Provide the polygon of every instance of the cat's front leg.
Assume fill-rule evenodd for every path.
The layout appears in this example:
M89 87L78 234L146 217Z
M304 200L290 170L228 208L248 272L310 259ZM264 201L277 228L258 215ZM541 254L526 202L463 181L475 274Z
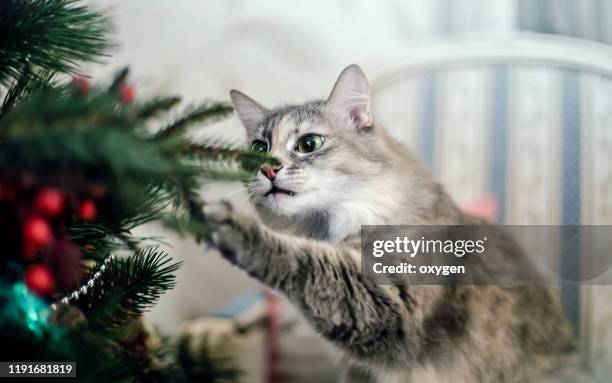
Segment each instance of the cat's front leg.
M279 288L279 284L295 275L298 268L298 264L293 256L295 252L294 240L290 237L273 231L268 228L254 215L247 215L236 210L232 204L226 201L222 201L205 204L203 211L208 227L208 239L211 245L219 251L224 258L244 270L253 277L273 288Z
M257 218L237 212L232 204L226 201L221 201L205 204L203 211L208 227L208 239L211 245L219 251L221 255L232 263L244 268L245 262L250 258L253 253L254 248L261 246L263 226Z
M396 362L403 364L414 357L403 348L406 343L415 342L416 337L409 341L406 336L411 333L418 333L419 324L413 320L406 322L402 319L417 307L412 301L418 297L405 290L406 300L402 299L398 289L388 286L379 286L362 277L359 264L355 260L357 250L320 241L287 235L273 231L261 224L257 218L243 215L226 202L205 205L204 214L210 226L209 237L212 246L216 247L222 255L255 278L285 294L304 314L314 327L326 338L358 360L390 365ZM419 306L428 306L428 302L419 302Z

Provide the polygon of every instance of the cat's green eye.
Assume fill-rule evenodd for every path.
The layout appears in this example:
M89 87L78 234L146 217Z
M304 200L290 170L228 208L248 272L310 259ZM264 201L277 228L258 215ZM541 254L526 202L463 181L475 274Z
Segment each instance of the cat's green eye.
M325 137L317 134L308 134L303 136L298 139L296 149L301 153L310 153L320 149L324 142Z
M252 142L250 150L253 152L262 153L266 153L268 150L268 146L266 142L260 140L256 140Z

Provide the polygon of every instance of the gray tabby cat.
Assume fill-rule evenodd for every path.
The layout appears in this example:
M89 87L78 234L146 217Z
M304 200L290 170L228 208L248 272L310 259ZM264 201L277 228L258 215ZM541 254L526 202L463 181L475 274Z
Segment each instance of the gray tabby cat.
M315 329L338 349L347 369L343 378L345 382L457 382L558 382L574 359L575 344L570 326L562 313L558 299L547 288L534 286L413 286L375 285L360 274L360 225L417 224L483 224L480 220L462 213L441 187L406 148L373 123L367 79L359 66L351 65L342 72L327 100L267 109L235 89L230 94L238 115L245 128L252 150L268 153L281 161L279 166L264 166L248 185L261 212L260 217L244 215L225 202L204 205L204 214L210 222L211 232L210 242L227 259L250 275L282 293L299 308Z

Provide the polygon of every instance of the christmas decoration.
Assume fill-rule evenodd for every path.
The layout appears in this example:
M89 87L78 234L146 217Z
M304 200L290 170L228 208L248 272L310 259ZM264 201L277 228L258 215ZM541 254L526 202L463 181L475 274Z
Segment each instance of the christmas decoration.
M111 262L115 260L115 255L111 254L105 259L103 263L99 268L99 269L90 273L91 274L89 278L81 287L76 289L69 294L63 297L59 302L61 304L68 304L72 300L74 301L79 299L79 293L83 295L87 295L88 291L92 295L94 294L92 290L100 278L102 272L106 271L106 266ZM54 303L50 306L52 310L56 310L58 305L57 303ZM115 278L114 274L111 278ZM100 283L98 283L99 288Z
M55 283L53 277L51 273L47 267L42 265L36 265L31 267L26 271L25 280L26 284L31 291L36 293L42 296L47 296L54 292L55 288Z
M57 189L53 188L45 188L40 191L37 196L36 201L36 205L40 212L50 217L54 217L62 213L64 205L63 198L61 194Z
M127 84L122 84L119 91L120 97L121 102L126 105L128 105L132 103L134 99L135 95L135 93L134 89L131 85Z
M49 321L49 310L47 304L39 298L31 294L25 284L21 282L11 284L4 280L0 282L0 303L3 309L3 313L0 317L0 327L3 331L14 326L19 328L26 333L30 332L35 339L42 337L44 332L50 329L51 325Z
M50 245L53 240L53 235L50 227L46 220L38 216L32 216L26 220L23 226L24 240L25 238L26 243L30 245L34 248Z
M136 226L159 220L169 229L198 238L206 234L206 222L202 221L199 188L205 180L245 180L252 170L276 161L260 153L244 152L220 141L196 141L186 131L195 124L203 125L228 115L233 109L226 103L206 102L175 113L174 121L163 115L179 105L180 97L136 98L134 88L127 83L128 69L120 71L107 87L94 85L83 76L74 76L81 62L96 62L110 52L111 43L107 42L108 19L79 0L6 0L0 3L0 170L0 236L4 245L0 265L0 360L76 361L80 382L149 381L231 381L236 375L233 370L226 370L212 359L199 361L197 366L171 351L172 343L153 335L141 322L142 313L154 306L161 295L175 285L174 274L179 266L170 257L131 233Z
M88 93L91 88L89 81L85 78L81 76L74 76L72 79L71 85L74 91L75 92L79 95L84 95Z
M79 211L79 215L82 219L87 221L92 220L96 217L97 211L96 207L93 201L89 200L85 200L80 204Z

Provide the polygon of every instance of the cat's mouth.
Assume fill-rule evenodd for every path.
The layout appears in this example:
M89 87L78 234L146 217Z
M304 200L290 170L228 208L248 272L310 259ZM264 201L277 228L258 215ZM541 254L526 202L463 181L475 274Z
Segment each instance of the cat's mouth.
M271 189L263 196L266 197L269 195L276 194L276 193L289 195L290 196L294 196L296 193L292 191L278 187L274 185L273 185Z

